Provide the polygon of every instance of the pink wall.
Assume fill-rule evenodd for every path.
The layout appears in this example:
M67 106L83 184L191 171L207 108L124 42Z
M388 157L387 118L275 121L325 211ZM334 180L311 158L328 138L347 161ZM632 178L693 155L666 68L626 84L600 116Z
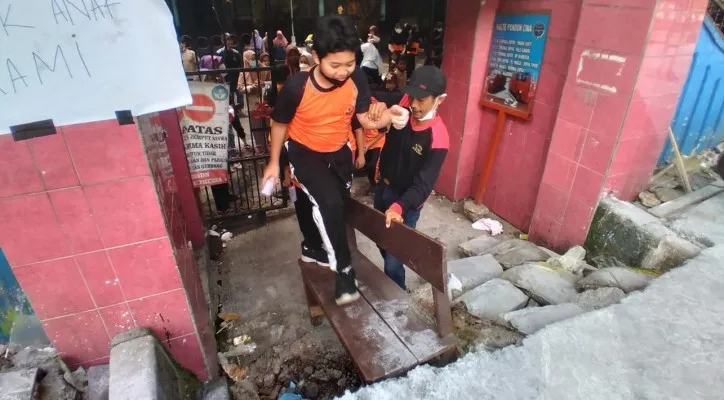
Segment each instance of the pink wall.
M561 250L584 241L594 212L601 197L610 192L630 201L645 185L663 146L681 88L686 78L706 1L649 0L633 2L618 0L585 0L554 131L530 232L532 239Z
M169 235L149 164L136 125L120 126L113 120L58 128L56 135L15 142L10 134L0 137L0 244L18 280L54 346L71 366L108 363L110 338L123 331L138 326L151 327L185 366L204 378L208 375L196 327L209 326L208 319L194 321L184 285L184 272L193 261L178 236ZM179 258L188 262L178 263Z

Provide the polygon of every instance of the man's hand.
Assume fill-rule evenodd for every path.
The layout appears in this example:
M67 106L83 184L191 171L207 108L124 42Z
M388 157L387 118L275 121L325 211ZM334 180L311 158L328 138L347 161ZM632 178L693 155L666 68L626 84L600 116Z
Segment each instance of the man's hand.
M397 222L401 224L404 222L402 215L399 213L393 208L389 208L385 213L386 221L386 228L390 228L392 224L392 222Z
M355 160L355 166L357 169L361 169L365 167L366 162L364 153L360 153Z
M386 103L382 102L377 102L371 104L369 109L367 113L368 117L371 121L376 122L380 121L380 120L387 109Z
M404 128L407 124L409 120L410 114L408 110L398 105L394 105L394 106L390 108L390 113L392 117L391 122L394 128L400 130Z
M261 182L260 187L264 187L264 186L269 179L273 179L275 183L279 176L280 172L279 164L277 163L270 162L265 169L263 177Z

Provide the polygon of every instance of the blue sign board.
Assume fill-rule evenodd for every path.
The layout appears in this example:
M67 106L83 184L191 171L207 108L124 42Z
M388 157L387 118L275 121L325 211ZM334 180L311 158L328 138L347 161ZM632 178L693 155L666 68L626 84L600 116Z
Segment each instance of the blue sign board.
M550 20L550 14L514 14L512 15L498 15L495 20L493 36L488 64L485 94L483 100L518 110L528 114L534 97L540 72Z

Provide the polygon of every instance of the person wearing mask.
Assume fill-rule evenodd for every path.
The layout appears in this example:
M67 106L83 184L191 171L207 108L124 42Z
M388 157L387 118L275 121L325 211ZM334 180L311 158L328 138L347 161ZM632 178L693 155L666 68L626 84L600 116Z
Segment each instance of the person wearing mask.
M416 65L416 59L420 49L421 43L421 36L419 30L418 24L413 24L410 28L409 36L405 50L405 58L407 62L407 68L410 75L414 72Z
M293 45L289 45L287 48L287 52L285 62L285 64L289 70L289 75L292 75L300 71L300 61L301 55L299 49Z
M360 47L362 54L361 68L368 77L370 83L378 87L382 86L383 82L381 78L382 60L378 50L373 43L368 40L367 42L363 43Z
M226 35L225 46L217 51L217 55L221 56L222 62L226 69L238 69L242 67L243 63L241 55L235 48L236 46L236 38L231 35ZM230 72L226 74L226 81L229 85L230 91L230 101L234 104L239 103L243 108L244 102L244 98L237 90L237 83L240 76L240 72Z
M183 35L180 40L180 48L182 63L185 72L194 72L198 71L198 59L195 51L190 49L191 41L190 37ZM196 80L196 77L188 76L187 80L191 81Z
M401 91L404 95L398 105L411 110L411 118L404 124L396 124L390 128L385 137L385 143L380 153L379 170L379 181L374 198L374 207L385 214L388 229L393 222L402 223L411 228L415 228L423 206L432 191L441 170L449 148L449 137L445 124L438 114L438 109L446 97L446 77L439 68L432 66L425 66L416 70L406 87ZM405 289L405 270L402 262L384 250L380 249L384 262L384 272L403 289Z
M347 144L352 128L352 118L354 114L364 129L377 129L389 126L395 111L403 115L403 111L388 110L383 102L370 106L370 93L365 74L356 67L355 54L361 42L350 19L337 16L327 16L319 19L314 34L314 56L320 63L307 72L300 72L289 78L279 94L272 115L271 152L262 183L275 182L280 173L280 155L285 137L289 135L286 146L292 171L300 188L295 206L298 210L300 228L304 237L301 260L328 266L335 272L335 302L341 306L359 299L350 251L347 241L345 208L349 200L353 169L352 154Z
M367 40L367 42L371 43L376 47L378 46L380 42L380 38L378 35L378 29L376 26L372 25L369 29Z
M398 54L398 55L403 53L407 41L407 37L403 29L402 25L398 22L396 23L388 45L388 48L390 56L390 62L392 61L393 55Z
M304 54L302 55L301 55L299 60L300 60L299 66L301 71L306 71L310 69L311 67L315 65L313 56Z

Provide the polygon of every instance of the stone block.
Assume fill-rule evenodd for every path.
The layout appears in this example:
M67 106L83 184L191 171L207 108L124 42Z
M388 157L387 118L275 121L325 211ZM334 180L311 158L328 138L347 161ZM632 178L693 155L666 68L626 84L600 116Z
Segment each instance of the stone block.
M487 254L485 255L465 258L448 262L448 273L452 274L462 283L462 293L454 289L453 297L457 297L462 294L502 274L503 270L502 266L498 263L492 255Z
M470 257L482 255L488 253L489 250L501 243L504 240L498 237L494 237L489 234L484 234L482 235L463 243L458 246L459 253L465 257Z
M577 282L575 287L579 290L586 290L595 289L603 287L613 287L621 289L626 293L644 289L650 281L652 277L628 268L618 267L609 267L594 272Z
M532 298L541 304L560 304L569 302L576 293L574 286L570 281L561 277L558 272L544 266L533 264L525 264L509 269L502 274L501 278L509 281L519 288L523 290Z
M609 197L600 202L593 219L585 245L589 257L598 267L619 266L642 267L642 268L666 270L680 266L684 261L693 257L700 252L701 248L681 238L674 232L665 226L659 219L629 203L621 201L613 197Z
M521 310L513 311L504 315L504 319L514 328L524 334L529 335L553 323L561 321L578 315L584 313L584 309L578 305L569 303L545 306L541 307L527 308Z
M488 250L488 253L495 257L505 269L511 268L529 262L545 261L550 258L549 254L531 242L519 239L511 239L503 242Z
M464 214L470 221L475 222L487 216L490 212L488 208L484 205L480 204L476 204L473 200L467 200L464 204L464 208L463 210Z
M27 368L10 371L0 373L0 400L32 400L37 399L35 395L39 372L39 368Z
M526 306L529 300L528 296L508 281L495 278L477 287L460 297L460 301L464 304L469 313L482 319L492 320L498 322L504 322L502 315L511 311L517 310Z
M109 400L109 365L99 365L90 367L87 375L88 381L87 400Z
M615 287L605 287L586 291L581 293L578 293L573 297L572 302L579 305L586 311L590 311L606 307L610 305L618 303L623 298L626 296L625 292L619 288Z

